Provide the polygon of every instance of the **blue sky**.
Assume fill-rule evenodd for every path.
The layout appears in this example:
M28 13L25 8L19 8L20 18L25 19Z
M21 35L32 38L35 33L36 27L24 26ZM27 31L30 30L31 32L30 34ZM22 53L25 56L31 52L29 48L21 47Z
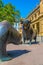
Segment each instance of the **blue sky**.
M30 14L31 11L33 11L33 9L37 7L37 6L40 2L40 0L4 0L2 1L6 4L8 3L12 3L12 5L16 6L16 9L20 11L21 15L21 17L26 18L27 15Z

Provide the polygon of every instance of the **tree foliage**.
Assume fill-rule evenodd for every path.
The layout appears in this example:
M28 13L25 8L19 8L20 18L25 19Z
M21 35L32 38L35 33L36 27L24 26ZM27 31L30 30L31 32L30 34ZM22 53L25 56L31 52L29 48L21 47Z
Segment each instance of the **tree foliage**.
M14 24L14 22L17 22L15 21L20 19L20 13L17 9L16 11L16 7L14 6L10 3L9 3L5 5L3 4L2 0L0 0L0 22L3 20L7 20L12 24Z

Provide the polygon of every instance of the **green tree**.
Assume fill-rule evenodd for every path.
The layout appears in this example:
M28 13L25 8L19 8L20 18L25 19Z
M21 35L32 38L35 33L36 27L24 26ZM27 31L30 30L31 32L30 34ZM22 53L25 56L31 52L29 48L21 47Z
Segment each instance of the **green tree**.
M2 1L3 0L0 0L0 21L2 21L3 17L2 19L3 9L4 5Z
M2 0L0 0L0 7L3 7L4 6Z
M12 4L8 3L10 4L5 5L3 11L4 12L3 15L4 15L3 18L7 20L12 24L14 23L16 19L19 19L20 15L20 12L16 10L15 9L14 5L13 7ZM19 18L17 18L17 17L18 17Z
M9 3L5 5L4 6L2 0L0 0L0 4L1 2L0 6L1 10L0 11L0 21L4 20L8 20L11 24L15 24L13 23L16 22L17 19L19 22L20 17L20 13L17 9L16 11L16 7Z

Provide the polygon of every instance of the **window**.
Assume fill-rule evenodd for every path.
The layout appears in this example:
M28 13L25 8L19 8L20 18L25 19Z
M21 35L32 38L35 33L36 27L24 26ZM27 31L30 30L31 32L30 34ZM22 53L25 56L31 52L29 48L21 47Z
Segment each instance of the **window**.
M37 31L39 35L39 22L35 25L37 26Z
M40 15L40 11L38 11L38 15Z
M35 19L37 17L36 13L35 15Z
M33 27L34 28L35 28L34 24Z
M31 22L31 17L30 20Z
M32 19L33 21L33 17L32 15Z

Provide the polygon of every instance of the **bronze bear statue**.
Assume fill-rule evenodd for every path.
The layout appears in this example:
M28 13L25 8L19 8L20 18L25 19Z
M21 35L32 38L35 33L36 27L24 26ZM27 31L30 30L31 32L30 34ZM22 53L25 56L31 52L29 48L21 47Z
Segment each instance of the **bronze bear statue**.
M4 20L5 21L0 22L0 61L3 60L7 60L11 59L7 54L6 49L6 45L9 43L18 44L16 45L21 44L21 36L19 32L14 28L13 27L8 21Z

